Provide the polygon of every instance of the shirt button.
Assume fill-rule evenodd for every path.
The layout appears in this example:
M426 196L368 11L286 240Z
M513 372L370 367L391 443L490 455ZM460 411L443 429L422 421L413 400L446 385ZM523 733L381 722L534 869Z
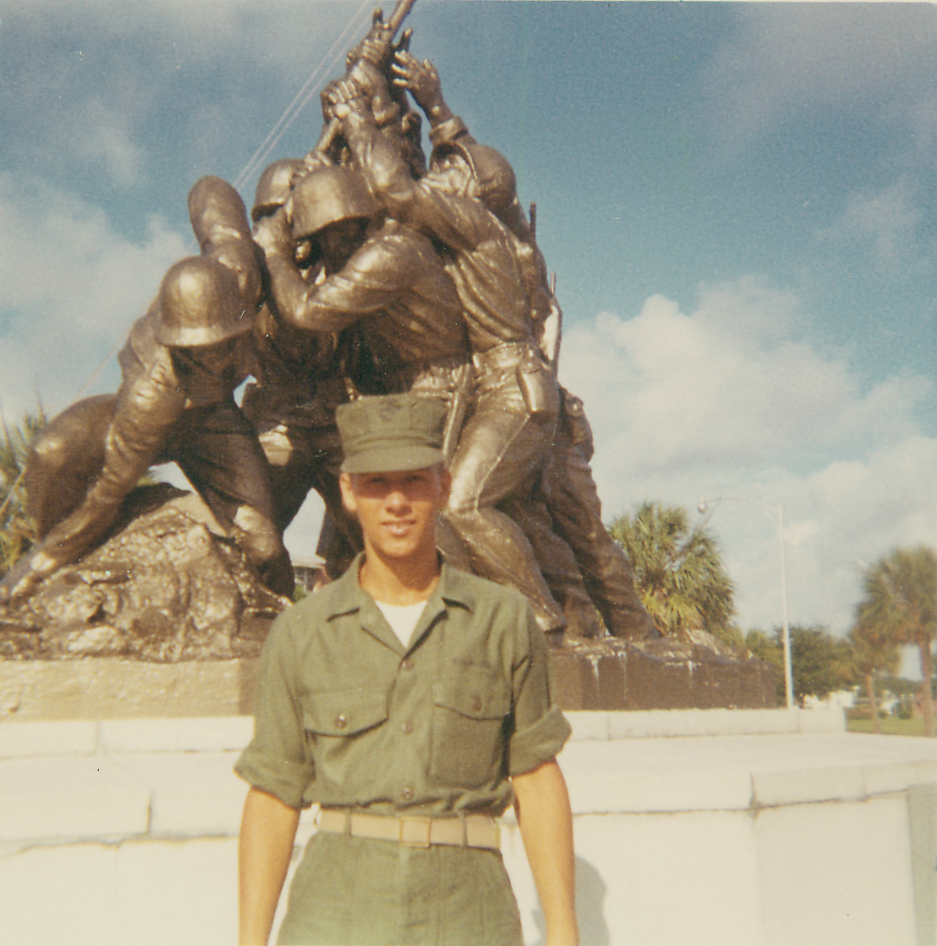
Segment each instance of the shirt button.
M335 720L335 724L336 728L341 729L345 728L347 725L347 718L345 714L339 714Z
M409 670L413 668L414 665L412 660L409 658L405 658L401 663L401 668L405 670Z
M402 790L401 795L402 799L406 801L412 800L414 796L414 791L412 787L407 786Z
M412 734L414 727L412 721L406 721L401 727L403 734Z

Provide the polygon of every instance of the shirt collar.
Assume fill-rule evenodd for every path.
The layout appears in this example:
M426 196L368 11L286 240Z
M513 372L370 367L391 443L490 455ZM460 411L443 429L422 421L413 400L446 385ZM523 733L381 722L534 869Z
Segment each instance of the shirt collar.
M446 605L460 606L471 613L476 610L477 596L467 574L451 566L441 554L441 569L440 580L428 601L428 607L435 611ZM340 578L333 585L332 605L327 615L327 619L360 611L370 597L360 587L358 580L359 569L364 556L361 551Z

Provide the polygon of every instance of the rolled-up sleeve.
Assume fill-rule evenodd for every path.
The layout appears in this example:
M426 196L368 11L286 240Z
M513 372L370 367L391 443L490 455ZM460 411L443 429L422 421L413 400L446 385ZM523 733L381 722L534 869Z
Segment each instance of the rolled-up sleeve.
M545 639L528 608L526 632L522 637L524 645L515 667L513 677L514 725L508 746L508 774L514 776L528 772L556 757L571 734L571 726L554 700L554 689L549 655Z
M298 701L295 674L298 663L288 617L284 616L275 622L266 641L259 665L253 739L235 765L235 772L254 787L274 795L290 807L301 808L310 805L303 798L304 792L314 776L314 766L305 739L301 708Z

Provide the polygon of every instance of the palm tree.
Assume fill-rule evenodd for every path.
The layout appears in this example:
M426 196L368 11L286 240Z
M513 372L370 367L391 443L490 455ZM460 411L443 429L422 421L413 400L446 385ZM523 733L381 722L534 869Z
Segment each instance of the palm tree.
M874 684L875 673L884 672L894 675L897 671L900 661L900 654L898 644L883 634L875 627L859 620L849 632L848 640L852 649L853 661L857 671L863 678L869 702L874 733L880 733L880 728Z
M895 644L915 644L919 650L923 681L921 689L925 731L928 736L934 736L934 717L931 683L933 675L932 645L937 632L937 552L925 545L910 549L896 549L872 565L865 574L863 582L865 596L857 610L857 624L869 630L865 632L886 638Z
M26 510L26 494L23 476L26 457L32 437L45 426L47 421L41 406L36 414L26 413L20 425L11 431L4 420L0 420L4 436L0 440L0 578L29 550L36 538L35 526Z
M689 527L687 513L683 508L648 502L640 506L632 516L621 516L614 520L609 529L611 536L622 545L634 566L637 591L658 628L663 635L686 637L689 631L703 629L718 636L727 629L734 610L733 596L734 587L723 566L717 543L703 526Z

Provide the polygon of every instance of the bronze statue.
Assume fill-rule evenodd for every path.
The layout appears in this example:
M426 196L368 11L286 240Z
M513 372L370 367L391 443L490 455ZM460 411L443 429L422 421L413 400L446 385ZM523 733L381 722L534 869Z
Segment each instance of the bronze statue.
M28 463L28 495L43 541L0 585L0 600L25 597L42 578L82 556L111 529L124 498L152 463L174 459L271 588L288 593L293 586L282 535L312 488L327 506L320 551L336 574L360 547L360 532L342 510L337 478L342 456L334 419L337 406L362 394L411 392L444 401L448 417L444 447L454 482L438 535L440 547L458 565L518 589L529 598L543 630L558 641L566 628L576 637L648 637L656 633L634 590L630 563L605 530L589 463L593 444L581 403L557 384L561 315L536 238L533 207L529 219L519 203L514 170L502 154L478 142L445 102L436 67L409 54L410 31L394 46L394 37L414 0L400 0L388 24L376 10L368 35L347 55L345 76L322 91L324 130L306 157L273 162L258 181L250 229L240 196L219 178L203 178L189 194L190 215L202 252L171 267L150 310L133 328L120 357L124 380L118 393L81 401L56 418L36 441ZM428 164L420 142L421 115L408 104L410 95L427 120L432 151ZM239 409L232 392L251 375Z
M589 464L593 451L592 434L580 400L560 387L560 411L552 444L546 455L542 474L527 488L516 490L501 507L520 523L530 540L549 588L580 635L602 634L603 625L617 637L658 636L637 596L631 566L620 547L610 538L601 520L601 507ZM548 279L546 263L536 243L534 230L517 198L512 169L498 152L477 143L460 117L454 115L444 100L438 72L430 60L419 61L406 50L397 50L393 62L394 84L410 92L428 118L435 158L455 149L471 165L476 177L490 180L482 190L499 197L485 203L511 233L527 291L529 311L541 356L556 374L562 314Z
M233 392L251 370L250 336L261 291L261 275L243 204L236 191L219 178L200 179L189 193L190 217L202 255L181 260L168 270L149 312L135 323L119 356L123 381L117 394L80 401L55 419L36 440L27 463L27 492L43 541L5 577L0 592L5 599L25 597L41 579L81 557L113 524L126 497L152 464L175 459L222 525L227 527L250 561L276 591L291 592L293 584L280 532L276 527L267 466L251 426L233 400Z
M450 406L461 368L469 359L460 303L452 282L426 237L381 215L362 177L346 167L325 165L307 172L294 187L289 202L277 212L259 219L254 238L265 252L270 281L270 307L286 331L320 337L356 329L367 352L367 362L356 371L346 366L346 387L353 392L396 393L411 391L442 399ZM337 503L336 456L330 455L331 476L327 492L322 492L332 520L344 534L354 533ZM341 572L341 555L333 550L326 555L331 573ZM315 261L304 273L296 259ZM331 437L334 444L334 423L330 422Z
M506 165L479 173L470 154L455 148L441 155L434 152L427 175L416 182L401 154L378 129L367 95L353 83L333 86L330 97L333 115L342 121L342 132L353 156L388 215L419 230L441 245L461 301L473 357L475 375L471 408L451 462L453 486L445 516L469 551L473 568L484 576L519 588L531 601L543 630L561 632L566 624L542 577L529 542L515 522L497 508L538 467L552 435L558 404L556 382L536 348L525 285L509 233L487 206L513 200L513 175ZM369 75L376 91L386 88L386 77L374 68Z

